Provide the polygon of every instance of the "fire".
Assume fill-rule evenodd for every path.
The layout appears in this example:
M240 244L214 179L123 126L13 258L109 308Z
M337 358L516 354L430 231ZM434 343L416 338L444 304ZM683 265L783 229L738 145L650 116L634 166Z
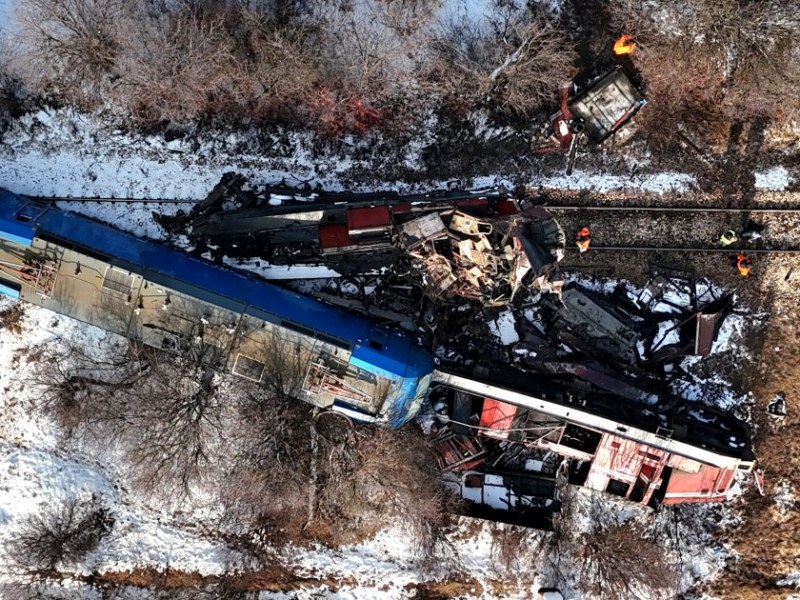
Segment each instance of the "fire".
M636 47L636 43L633 40L633 36L624 33L615 43L613 49L615 55L619 56L632 54Z

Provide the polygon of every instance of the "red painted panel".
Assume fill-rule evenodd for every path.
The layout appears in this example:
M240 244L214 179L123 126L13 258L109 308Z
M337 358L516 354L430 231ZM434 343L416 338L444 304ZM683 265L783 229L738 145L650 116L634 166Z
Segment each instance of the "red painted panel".
M347 210L347 225L350 231L379 229L387 227L391 225L389 210L388 206L376 206L378 207L356 208L351 208Z
M596 457L593 466L604 470L605 473L613 478L631 482L637 476L641 468L646 452L652 452L653 449L633 441L607 434L603 436L596 453Z
M733 470L724 470L708 465L702 465L697 473L693 473L677 470L673 470L669 480L663 504L671 504L685 502L699 502L724 500L724 494L733 482L734 474Z
M502 200L497 203L497 212L502 215L512 215L520 213L517 206L514 201L508 200Z
M485 398L479 426L498 431L503 431L508 429L512 426L518 407L514 405L502 402L489 398Z
M354 244L349 235L347 225L341 224L322 225L319 229L319 239L320 245L323 249L347 247Z

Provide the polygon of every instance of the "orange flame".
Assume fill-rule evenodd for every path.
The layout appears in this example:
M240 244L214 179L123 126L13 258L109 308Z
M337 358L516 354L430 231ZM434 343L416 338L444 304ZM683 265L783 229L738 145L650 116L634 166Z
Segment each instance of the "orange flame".
M619 56L632 54L636 48L636 44L633 40L633 36L624 33L615 43L613 49L615 55Z

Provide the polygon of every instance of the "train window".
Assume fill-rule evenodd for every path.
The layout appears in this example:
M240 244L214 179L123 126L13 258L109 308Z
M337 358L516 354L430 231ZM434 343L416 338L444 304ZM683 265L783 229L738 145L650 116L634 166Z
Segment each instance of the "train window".
M134 279L132 275L124 271L118 270L110 267L106 272L104 280L102 285L104 289L113 291L126 297L130 296L132 289Z
M370 339L372 340L369 340L369 346L374 349L380 351L384 350L384 345L381 343L375 340Z
M629 487L628 483L612 479L609 480L607 487L605 491L610 494L619 496L624 497L627 495Z
M239 354L233 368L233 373L248 379L258 382L260 381L265 368L265 364L249 357Z

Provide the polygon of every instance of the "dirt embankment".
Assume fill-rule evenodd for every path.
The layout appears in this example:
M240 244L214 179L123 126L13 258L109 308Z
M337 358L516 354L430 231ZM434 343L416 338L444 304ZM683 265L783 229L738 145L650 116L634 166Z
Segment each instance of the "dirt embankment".
M79 581L98 589L112 592L135 588L165 591L172 590L176 593L196 590L199 598L217 597L222 598L243 597L244 593L274 592L288 593L322 588L325 592L335 595L339 591L351 591L355 587L369 586L368 582L358 581L353 577L335 577L310 574L298 575L284 565L276 564L270 567L254 571L221 575L203 575L199 573L168 569L164 571L151 568L138 568L128 571L111 571L82 576L54 571L45 571L34 574L41 584ZM402 589L412 597L429 600L438 600L482 595L485 585L498 594L505 594L510 590L504 581L479 581L466 575L443 581L423 581L407 584ZM374 589L387 592L391 589L388 584L382 587L376 581Z
M758 367L750 379L755 401L753 412L755 449L765 476L764 496L753 487L737 502L743 518L741 524L728 532L729 541L740 556L720 579L708 587L707 591L714 596L744 600L783 598L797 592L797 588L780 583L790 574L800 572L800 503L792 494L797 494L800 481L800 406L798 402L800 373L800 258L776 257L764 265L758 281L763 297L762 308L771 315L760 349L756 347ZM783 418L771 415L766 408L777 394L785 394L787 413Z

